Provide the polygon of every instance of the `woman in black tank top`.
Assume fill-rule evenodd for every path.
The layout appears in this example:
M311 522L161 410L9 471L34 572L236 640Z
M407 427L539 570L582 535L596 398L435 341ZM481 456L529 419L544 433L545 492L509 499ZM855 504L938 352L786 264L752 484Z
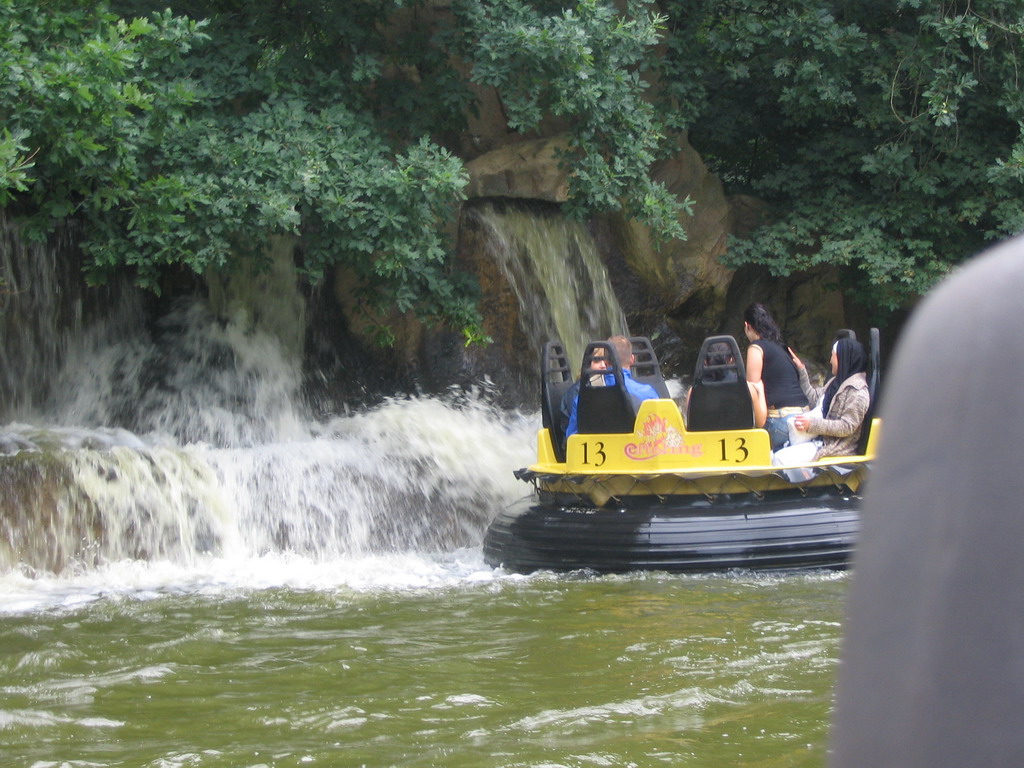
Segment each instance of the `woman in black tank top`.
M751 344L747 351L746 370L748 382L762 382L768 411L765 427L769 432L773 451L780 449L788 439L788 421L796 415L807 410L808 402L800 386L798 373L783 342L778 326L765 306L759 303L753 303L744 311L744 331Z

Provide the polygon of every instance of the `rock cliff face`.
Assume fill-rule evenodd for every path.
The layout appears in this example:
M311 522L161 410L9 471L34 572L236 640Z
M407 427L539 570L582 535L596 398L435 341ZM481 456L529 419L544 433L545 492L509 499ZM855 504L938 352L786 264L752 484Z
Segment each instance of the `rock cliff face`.
M849 317L842 294L834 287L838 279L829 269L779 280L756 268L730 270L720 263L732 240L751 231L764 205L747 197L728 197L720 180L709 172L696 150L682 141L676 154L653 170L656 178L681 199L693 199L693 215L683 218L688 240L656 246L647 227L618 215L599 216L585 224L607 269L609 279L625 315L631 333L650 336L668 374L684 377L691 373L701 341L710 334L730 333L746 344L742 336L742 311L750 301L762 301L772 309L791 344L809 359L827 358L826 348L836 328L856 326L857 318ZM567 194L567 170L558 164L557 150L566 145L563 135L526 139L502 131L495 113L489 123L485 116L477 125L476 144L493 148L466 161L470 180L458 223L453 221L459 264L476 276L483 292L481 304L486 330L495 341L491 346L465 349L447 334L408 327L399 333L399 346L408 365L421 366L423 380L466 382L487 377L495 381L511 403L528 403L533 397L536 381L537 340L530 338L523 312L470 212L483 202L511 206L539 217L559 216Z
M681 139L675 153L652 170L674 195L693 200L693 215L682 218L688 240L656 246L647 228L618 214L569 225L561 210L568 193L568 169L558 163L559 150L567 146L565 124L553 120L528 137L509 130L498 95L491 88L476 88L479 111L467 116L465 133L448 138L448 147L463 159L469 179L466 200L448 223L457 265L475 276L481 290L480 307L492 344L466 347L460 334L425 326L411 316L371 317L359 298L353 274L340 267L323 288L311 288L295 276L292 260L302 243L277 242L288 268L231 280L262 287L265 293L288 294L288 302L260 305L246 293L253 325L270 325L289 355L302 358L302 392L317 411L330 416L354 401L371 401L402 391L444 392L450 386L474 386L489 380L503 403L535 408L540 342L560 333L567 313L577 316L579 330L595 338L624 330L651 337L667 374L684 378L692 372L700 342L710 334L729 333L742 340L742 311L750 301L763 301L773 310L789 343L812 363L828 360L827 345L839 326L865 333L868 324L836 287L840 276L827 268L778 280L759 268L727 269L721 262L733 242L754 230L766 206L759 200L730 195L693 147ZM44 246L23 244L16 224L0 214L0 332L0 416L33 409L46 399L51 374L59 369L67 337L82 333L133 289L119 284L97 291L81 282L77 229L70 227ZM516 278L496 259L494 239L479 215L486 206L534 219L540 235L532 241L517 239L509 248L530 250L546 238L547 263L577 261L581 254L595 252L601 268L546 270L543 262ZM234 312L224 285L183 270L167 275L163 296L135 297L152 332L166 332L161 323L181 298L210 301L211 312L223 320ZM546 293L547 309L523 300L553 282L565 291ZM383 322L395 334L395 345L383 350L375 340ZM595 304L607 304L605 293L613 293L624 321L614 312L594 313ZM448 3L438 0L430 5L437 14L446 14ZM174 362L168 362L153 379L170 375ZM406 22L423 23L422 15Z
M411 317L371 318L361 304L351 274L339 268L325 290L306 291L302 299L309 302L305 340L290 337L284 341L292 349L304 344L305 367L314 388L335 388L340 393L418 389L436 391L490 379L510 404L534 403L539 334L553 335L556 331L537 328L544 314L528 307L520 293L539 290L539 283L559 278L537 271L513 284L507 269L496 263L492 240L482 228L477 213L484 205L509 208L536 219L539 226L551 228L567 198L569 169L559 164L559 150L567 146L564 122L550 121L529 137L510 131L497 92L487 87L476 87L478 110L467 117L465 134L449 137L449 147L463 159L469 178L466 200L448 224L458 265L476 276L482 292L480 305L492 344L465 348L459 335L424 326ZM681 199L691 198L693 215L682 217L688 240L656 245L646 227L620 215L598 216L580 226L603 263L603 279L616 296L630 333L650 336L668 374L688 376L703 337L719 332L741 336L743 306L756 299L770 305L791 344L811 359L820 359L836 327L867 329L836 290L837 276L828 270L775 280L763 270L749 268L733 271L721 263L732 242L753 230L765 206L755 199L729 196L720 180L708 170L698 152L682 138L674 155L653 168L653 176ZM584 282L551 301L562 304L546 314L573 312L586 316L600 293L596 283ZM188 283L167 289L168 299L180 292L207 291L216 299L217 286ZM395 334L395 346L383 351L375 341L383 320ZM583 317L582 327L601 334L620 331L604 320ZM547 254L547 258L576 259L575 246L552 241L550 248L567 248L566 254ZM428 13L447 14L447 1L429 3ZM427 23L424 15L404 17L399 13L395 23Z
M853 315L836 286L839 277L828 269L784 279L772 278L765 270L746 268L734 272L721 264L734 238L745 236L756 226L765 205L747 197L729 197L720 179L708 170L699 154L682 138L675 154L652 170L655 178L681 199L693 199L693 215L683 217L688 240L657 246L645 226L617 215L599 216L585 224L604 261L612 287L622 306L631 333L650 336L668 373L684 376L692 372L700 342L709 334L730 333L742 339L742 311L749 301L759 300L771 307L792 346L811 358L819 357L837 327L851 327L866 333L866 324ZM559 206L566 201L568 170L559 164L557 151L566 145L565 124L552 120L527 137L509 129L498 93L489 87L475 87L478 110L466 116L466 133L449 139L450 148L464 160L469 175L468 196L451 228L459 265L476 275L483 292L481 308L494 345L465 349L458 338L403 321L394 324L400 356L416 381L466 383L488 377L502 381L500 387L514 402L534 399L537 347L508 278L496 265L472 212L484 203L515 206L543 217L559 216ZM337 294L352 333L369 357L380 356L359 334L358 310L347 304L345 289ZM449 1L437 0L415 17L396 16L396 23L427 23L432 14L442 19L449 11Z

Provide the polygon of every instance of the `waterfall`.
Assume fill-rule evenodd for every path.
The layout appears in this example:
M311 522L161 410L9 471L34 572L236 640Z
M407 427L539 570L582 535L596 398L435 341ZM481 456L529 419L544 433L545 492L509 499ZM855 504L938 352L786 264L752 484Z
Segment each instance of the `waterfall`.
M31 573L93 567L123 559L166 560L187 566L208 557L247 559L284 551L316 561L389 552L438 552L479 544L483 529L499 508L526 491L509 469L530 462L535 422L525 417L498 414L488 403L471 398L461 402L425 398L393 400L374 410L311 427L306 437L245 446L217 447L204 443L176 444L160 434L138 435L117 429L37 427L13 424L0 430L0 492L5 500L0 527L0 572L15 568Z
M211 300L181 299L149 329L138 292L124 292L105 317L65 339L61 366L50 374L45 420L60 425L118 427L142 434L157 433L179 444L206 442L218 446L250 446L274 440L296 438L306 433L300 391L304 301L298 292L290 249L276 246L271 252L272 268L256 277L243 270L229 278L211 279Z
M82 282L79 253L75 244L75 232L67 226L59 228L47 244L24 242L17 226L9 223L0 210L0 415L27 417L38 412L50 395L51 382L59 370L71 340L80 334L87 315L96 303L108 306L115 301L116 288L91 290L92 302L88 299Z
M544 214L510 206L499 208L490 204L474 207L472 212L487 234L489 250L507 278L516 295L525 332L538 350L544 341L559 339L565 346L569 360L580 361L587 342L617 334L629 334L626 321L593 239L582 224L568 219L560 214Z
M137 292L111 292L103 318L77 310L58 294L76 280L54 274L60 255L19 245L8 235L3 252L4 279L22 309L3 313L2 361L20 368L5 379L4 425L0 430L0 573L34 576L87 572L124 561L167 562L186 569L211 560L240 562L283 553L319 563L386 553L433 553L478 545L487 522L500 507L528 491L510 471L531 461L536 422L532 416L499 411L481 394L392 399L373 409L316 421L302 400L300 382L305 317L288 243L274 243L271 270L212 282L211 298L180 299L164 317L148 323ZM52 271L27 281L21 277L45 268Z

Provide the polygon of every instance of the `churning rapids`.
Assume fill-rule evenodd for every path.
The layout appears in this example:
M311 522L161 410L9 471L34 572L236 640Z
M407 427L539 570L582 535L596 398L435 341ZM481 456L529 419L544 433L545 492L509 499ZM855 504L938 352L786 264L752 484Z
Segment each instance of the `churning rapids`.
M484 528L498 508L526 491L510 472L530 459L536 416L502 411L488 404L486 392L389 400L375 408L318 423L305 415L298 399L299 373L275 336L215 321L197 304L182 308L166 321L178 330L172 369L158 389L146 382L169 353L154 340L107 331L86 336L56 380L49 412L0 428L0 454L27 459L22 486L17 472L3 476L9 506L0 558L0 603L8 610L24 610L38 604L85 600L110 590L197 589L285 585L301 588L333 583L411 586L487 576L478 551ZM138 424L133 430L100 426L116 422Z
M0 271L7 283L0 299L0 689L0 764L128 767L362 765L533 768L541 766L812 766L822 764L844 581L832 573L783 578L646 574L599 578L506 575L483 564L482 535L493 514L530 491L511 472L533 460L539 415L498 409L487 385L441 397L394 397L367 409L315 400L300 358L307 322L290 258L280 260L266 282L214 307L205 301L183 302L156 322L147 322L137 291L114 291L99 313L83 312L55 253L14 244L0 222ZM483 212L498 249L511 257L546 247L549 259L562 262L586 239L570 228L533 234L512 217ZM530 303L524 311L546 336L582 343L618 330L615 311L595 317L550 317ZM534 265L517 284L533 286L550 270ZM559 277L558 285L606 283L601 277ZM532 296L542 305L565 307L572 299Z
M289 244L277 240L270 249L271 267L265 273L210 280L209 298L182 300L155 323L147 323L140 291L117 285L105 293L80 294L73 234L41 246L24 244L15 227L0 219L0 463L0 492L4 499L0 527L0 604L11 610L62 601L85 600L107 590L369 583L414 585L493 576L479 554L484 528L497 511L529 491L511 473L532 460L539 415L496 408L485 383L474 392L387 399L376 407L349 412L344 403L311 403L301 358L309 315ZM627 329L593 242L583 227L560 219L483 206L472 212L491 256L513 287L536 342L556 336L580 351L587 340ZM566 308L585 307L578 318Z
M25 245L8 222L0 221L0 272L4 280L0 318L0 426L0 491L5 499L0 540L0 586L8 608L56 600L85 599L99 591L194 585L298 585L340 581L420 584L487 574L478 550L488 520L528 490L511 473L532 459L539 416L497 409L484 383L474 392L387 399L372 409L312 408L303 393L302 349L309 318L289 245L273 243L268 272L211 281L209 300L184 300L155 324L146 324L139 291L114 288L87 320L77 293L73 236L45 247ZM484 206L472 213L490 255L508 277L537 342L556 337L581 350L588 339L627 330L591 237L579 223ZM564 309L586 307L580 317Z

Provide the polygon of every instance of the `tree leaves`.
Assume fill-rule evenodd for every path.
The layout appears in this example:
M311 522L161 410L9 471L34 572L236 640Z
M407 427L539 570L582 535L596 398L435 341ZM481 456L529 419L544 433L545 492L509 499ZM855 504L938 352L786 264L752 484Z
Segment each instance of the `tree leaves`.
M573 6L549 10L544 3L530 3L519 0L465 0L452 8L467 31L460 52L473 62L473 80L499 89L510 127L521 132L533 131L549 118L565 118L570 147L559 159L570 170L567 212L581 218L596 212L621 211L646 223L662 239L687 237L678 218L690 211L688 201L680 201L651 179L648 172L666 140L664 123L645 94L647 84L642 75L654 61L652 49L660 39L664 18L648 11L648 0L629 2L625 14L603 0L583 0Z
M911 1L834 4L817 0L736 0L726 5L709 1L665 4L671 21L685 38L670 48L666 72L693 111L687 117L692 142L733 191L761 196L773 206L770 221L746 242L730 245L730 264L761 263L780 275L820 263L848 266L849 290L871 307L884 311L907 305L953 266L982 249L994 238L1020 231L1024 207L1021 170L1024 108L1018 66L1024 6L1019 0L931 3Z
M43 14L25 0L0 0L0 19L8 29L0 54L0 95L10 114L9 133L0 146L0 187L41 234L57 219L73 214L85 222L89 278L99 282L111 271L131 267L139 283L158 291L165 267L181 264L199 273L228 267L240 257L260 263L267 238L285 233L301 238L302 273L315 283L335 263L353 268L367 302L463 326L469 339L481 337L470 284L452 273L446 227L467 183L461 162L445 147L473 111L471 84L498 87L512 129L530 132L549 119L566 120L572 135L563 161L571 168L569 213L580 216L616 209L649 223L660 237L686 237L678 218L689 209L648 176L666 138L663 122L645 95L645 74L664 19L650 12L650 0L630 0L622 11L605 0L581 0L574 5L516 0L456 2L450 21L418 22L429 3L418 0L349 0L344 3L311 3L304 0L181 0L177 15L148 0L50 3ZM473 64L469 80L457 54Z
M454 324L480 339L471 286L451 276L443 228L467 181L460 162L428 138L406 134L415 119L393 124L389 104L375 113L366 95L383 84L387 49L378 26L383 14L404 3L362 3L357 10L367 26L353 30L350 16L325 8L324 21L344 22L330 29L311 20L300 29L280 23L281 7L252 5L246 11L204 3L209 19L199 23L162 10L149 14L144 3L121 3L120 10L141 14L119 18L102 5L59 4L44 15L24 0L0 2L0 19L9 31L0 51L0 87L11 125L0 141L1 189L41 237L55 220L74 215L84 221L88 279L101 283L110 272L131 268L139 284L159 292L164 269L181 264L198 273L229 268L238 258L263 263L269 237L287 233L302 238L302 273L316 283L335 262L353 265L370 302ZM340 37L355 34L367 49L347 58L330 55ZM451 88L446 105L458 103L458 88ZM421 106L415 97L401 106L414 110ZM328 61L339 67L331 72L317 66Z
M568 214L580 217L613 210L647 223L660 238L685 238L680 219L693 208L650 179L651 165L676 148L683 130L732 192L756 195L771 203L770 219L747 241L730 246L730 263L763 263L777 275L827 262L844 267L854 293L878 308L902 307L960 260L1024 226L1024 94L1018 74L1024 0L826 2L822 0L623 0L452 0L450 17L425 0L350 0L338 4L299 0L181 0L173 13L151 0L57 1L40 8L26 0L0 0L0 104L6 120L0 138L0 199L41 235L58 219L72 215L84 221L91 280L128 266L143 284L158 290L164 269L183 265L198 272L229 267L235 259L260 260L266 238L281 233L302 238L302 273L315 282L335 263L352 268L369 303L412 311L480 335L469 284L453 273L445 229L466 185L462 163L452 153L474 110L473 88L494 88L513 131L568 134L560 160L570 172Z

